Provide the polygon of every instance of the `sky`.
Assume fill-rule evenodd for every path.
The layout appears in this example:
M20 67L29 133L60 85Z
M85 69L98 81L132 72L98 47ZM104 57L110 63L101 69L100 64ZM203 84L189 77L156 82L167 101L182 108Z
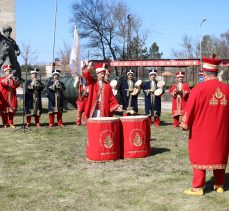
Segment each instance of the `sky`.
M213 36L218 37L223 33L229 31L229 11L228 13L229 4L229 0L220 0L216 1L212 0L122 0L128 5L129 9L142 19L142 29L149 32L146 44L148 47L155 41L163 54L163 58L172 58L171 49L179 50L181 47L182 37L186 34L194 40L199 39L201 33L203 37L206 34ZM50 63L53 59L53 52L55 5L56 0L16 0L16 40L19 46L30 44L32 52L37 56L36 62L41 63ZM78 0L57 0L57 8L55 42L54 58L58 58L58 52L64 48L64 42L71 47L73 40L73 25L69 21L72 16L72 10L71 6L73 2ZM82 58L87 55L81 46ZM206 21L200 26L201 20L205 17ZM82 45L83 41L79 39L79 44ZM20 64L23 60L19 58Z

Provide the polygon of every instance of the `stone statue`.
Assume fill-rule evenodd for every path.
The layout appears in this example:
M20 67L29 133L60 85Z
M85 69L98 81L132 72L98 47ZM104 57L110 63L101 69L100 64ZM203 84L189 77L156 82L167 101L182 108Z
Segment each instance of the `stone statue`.
M16 77L19 79L21 79L21 71L20 66L17 60L17 56L21 55L20 54L20 50L14 39L11 38L12 27L8 25L5 25L2 30L4 35L0 34L0 65L1 67L5 65L11 65L13 66L13 70L17 70L16 71L14 75Z

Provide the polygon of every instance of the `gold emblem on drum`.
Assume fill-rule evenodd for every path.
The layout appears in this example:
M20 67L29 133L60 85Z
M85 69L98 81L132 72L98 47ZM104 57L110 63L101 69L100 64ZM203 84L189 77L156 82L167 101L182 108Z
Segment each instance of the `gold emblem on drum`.
M104 148L108 148L108 149L113 147L115 143L114 140L115 135L114 134L111 130L104 130L104 131L100 133L100 140L101 146L106 147Z
M130 141L133 145L138 147L142 145L145 141L145 134L142 130L138 129L133 129L130 134L129 139Z
M113 146L113 142L110 136L108 135L105 140L104 145L106 148L111 148Z
M134 141L134 145L137 146L143 145L142 144L142 140L139 134L140 133L136 133Z

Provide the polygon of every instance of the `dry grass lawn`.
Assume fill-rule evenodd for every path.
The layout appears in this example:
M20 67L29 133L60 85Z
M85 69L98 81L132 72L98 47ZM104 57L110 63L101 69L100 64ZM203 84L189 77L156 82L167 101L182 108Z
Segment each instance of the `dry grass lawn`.
M166 111L162 112L162 118L163 124L158 129L151 125L151 143L152 151L151 156L143 159L137 159L119 160L114 162L96 163L87 161L85 156L86 136L86 127L78 127L74 125L75 111L70 110L63 114L66 127L62 129L56 128L49 129L47 126L47 114L43 114L42 118L43 128L38 130L33 127L31 131L16 131L12 129L6 129L0 128L1 139L0 140L0 211L13 210L48 210L52 211L61 210L105 210L103 211L113 210L229 210L229 174L227 170L227 176L226 191L222 194L218 194L212 189L213 181L211 172L207 172L206 185L205 190L206 194L202 197L187 196L183 194L184 189L191 187L192 174L192 170L188 160L187 149L187 133L172 127L172 120L170 112ZM22 117L20 115L16 117L16 124L20 125L22 121Z

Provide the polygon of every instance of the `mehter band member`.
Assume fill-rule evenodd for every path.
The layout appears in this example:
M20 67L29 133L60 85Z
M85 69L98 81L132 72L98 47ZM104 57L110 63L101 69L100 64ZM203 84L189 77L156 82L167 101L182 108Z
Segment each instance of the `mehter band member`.
M151 117L154 117L154 124L157 128L160 124L161 104L161 97L164 92L163 87L165 86L159 87L158 86L158 82L156 79L157 74L157 70L154 69L149 71L149 81L148 81L143 84L143 92L145 96L145 114L149 116L150 122L151 124Z
M39 71L39 70L35 68L34 70L30 71L31 75L31 79L27 80L25 86L25 106L26 122L26 126L27 128L30 127L32 115L33 117L34 115L36 128L40 128L41 127L40 122L40 118L42 110L42 106L41 93L44 87L40 80L37 79L37 75Z
M57 116L57 123L59 127L64 127L62 119L63 110L64 102L64 95L63 93L65 89L65 87L64 83L60 81L60 70L53 70L52 74L53 76L53 78L52 79L48 81L47 86L48 93L47 91L48 99L48 104L49 122L49 127L53 127L54 125L54 121L55 113Z
M122 100L123 110L125 110L126 111L124 115L132 114L137 114L138 112L138 95L140 92L140 86L138 92L137 91L135 95L134 92L134 87L136 82L134 78L134 72L131 70L130 69L127 73L127 79L123 80L120 85L120 93Z
M89 92L89 89L84 80L83 77L79 76L77 76L75 80L76 80L76 84L75 82L77 92L76 109L77 107L76 116L76 120L75 122L77 126L84 125L85 125L85 112L84 114L87 105Z
M214 179L214 190L218 193L224 192L225 176L225 170L227 165L229 152L229 86L219 81L217 77L218 70L218 66L221 62L221 60L214 58L203 58L203 64L204 82L198 84L192 90L183 114L180 127L186 130L190 130L189 141L188 146L190 162L193 168L193 173L192 188L185 191L186 194L199 196L204 194L204 190L206 170L210 170L213 171Z
M188 99L190 91L190 88L188 84L184 82L184 78L185 72L178 72L176 73L177 81L174 85L173 84L169 91L173 98L172 99L172 115L174 120L173 125L174 128L178 127L181 120L180 119L181 115L182 117L182 113L186 105L186 103Z
M3 125L4 129L5 128L9 126L12 128L15 128L14 123L14 117L17 110L18 104L16 90L20 85L20 82L16 80L15 81L14 74L13 76L14 70L12 73L12 66L10 65L6 65L1 68L4 70L5 76L4 75L1 79L0 77L0 84L1 100L2 104L1 113Z
M104 64L96 64L94 67L95 71L96 69L97 79L94 79L89 70L87 67L84 67L82 72L86 80L86 82L89 88L89 93L87 106L85 110L85 114L86 118L99 117L112 117L115 110L122 111L122 110L115 97L113 94L112 89L109 83L105 82L104 78L105 76L106 68L105 70Z

